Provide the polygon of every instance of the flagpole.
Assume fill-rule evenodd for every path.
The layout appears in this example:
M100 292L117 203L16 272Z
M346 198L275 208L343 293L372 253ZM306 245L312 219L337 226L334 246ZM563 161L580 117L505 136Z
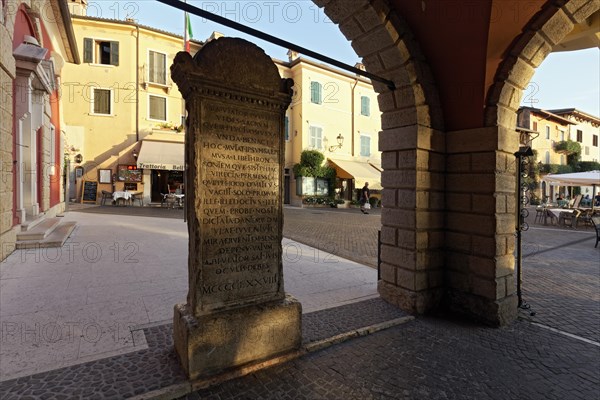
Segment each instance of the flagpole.
M186 109L185 100L182 95L182 99L181 103L182 107L181 112L181 120L180 122L184 129L185 134L184 135L184 149L187 135L186 119L187 115ZM188 15L187 11L184 11L184 30L183 51L188 51L188 47L187 45L189 40L188 33ZM184 165L183 178L184 190L188 190L187 169L187 158L186 151L184 151ZM184 202L184 222L187 222L187 218L188 202ZM183 0L184 3L187 3L187 0Z
M188 15L187 11L184 11L184 33L183 50L186 51L186 45L188 41L188 28L187 24L188 19ZM183 0L184 3L187 3L187 0Z

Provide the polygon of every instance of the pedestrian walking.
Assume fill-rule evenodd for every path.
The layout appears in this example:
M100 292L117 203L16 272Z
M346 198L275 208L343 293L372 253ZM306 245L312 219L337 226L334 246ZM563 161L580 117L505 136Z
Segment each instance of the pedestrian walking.
M369 183L367 182L366 181L364 186L361 190L360 197L359 201L361 206L360 208L362 213L365 214L369 214L368 209L370 209L370 201L369 203L370 196Z

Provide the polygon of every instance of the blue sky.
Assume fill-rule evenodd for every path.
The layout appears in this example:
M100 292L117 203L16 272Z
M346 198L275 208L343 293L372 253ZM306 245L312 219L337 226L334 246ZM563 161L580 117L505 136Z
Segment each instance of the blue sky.
M328 56L351 65L359 61L358 56L336 26L310 0L248 1L198 1L188 0L190 4ZM537 70L523 97L523 104L545 109L574 107L600 117L600 52L597 48L573 52L551 53ZM154 0L126 1L102 0L89 0L88 15L106 18L124 19L129 16L135 19L140 23L183 35L184 23L183 13ZM254 42L266 51L269 56L284 60L288 50L242 34L238 32L195 16L191 16L194 39L205 40L214 31L219 31L227 36L242 37Z

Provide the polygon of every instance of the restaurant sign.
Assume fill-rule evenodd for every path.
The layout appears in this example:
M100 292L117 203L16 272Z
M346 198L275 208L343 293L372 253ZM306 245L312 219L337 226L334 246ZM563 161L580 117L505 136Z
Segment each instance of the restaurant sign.
M138 168L145 169L166 170L182 171L184 170L184 166L182 165L170 164L154 163L150 163L138 162Z

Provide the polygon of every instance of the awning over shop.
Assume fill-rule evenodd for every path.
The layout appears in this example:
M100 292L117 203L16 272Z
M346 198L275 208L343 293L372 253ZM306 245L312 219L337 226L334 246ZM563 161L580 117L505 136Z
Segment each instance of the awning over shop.
M356 188L363 187L365 182L369 182L369 188L375 190L382 190L381 181L381 172L368 163L364 162L329 159L329 161L336 170L338 178L347 179L354 179Z
M574 173L558 174L549 174L541 178L552 185L561 186L585 186L600 185L600 171L589 171L587 172Z
M373 159L374 160L369 159L368 162L369 164L379 171L383 171L382 164L381 165L381 160Z
M137 163L138 168L145 169L170 170L184 171L184 143L179 143L143 140L141 148L138 158Z

